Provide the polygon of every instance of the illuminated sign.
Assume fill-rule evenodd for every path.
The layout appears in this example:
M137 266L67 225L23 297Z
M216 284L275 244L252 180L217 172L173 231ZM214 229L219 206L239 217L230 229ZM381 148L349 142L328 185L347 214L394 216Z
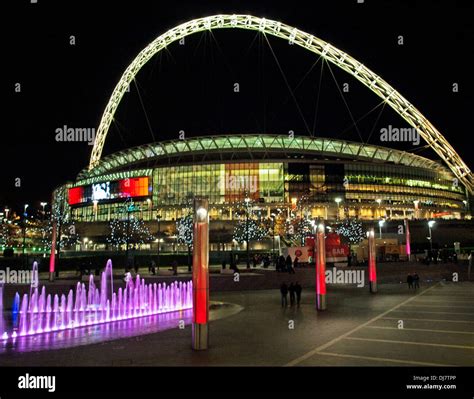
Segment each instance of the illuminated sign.
M129 178L116 181L111 181L96 183L89 185L74 187L69 189L69 205L86 204L94 201L115 200L126 198L141 197L149 196L151 189L149 186L149 177L138 177L136 178Z
M110 182L106 182L102 183L94 184L92 186L92 200L95 201L106 199L110 199L111 198L110 189Z
M69 189L69 204L72 205L81 203L84 196L84 187L80 186L81 187L74 187Z

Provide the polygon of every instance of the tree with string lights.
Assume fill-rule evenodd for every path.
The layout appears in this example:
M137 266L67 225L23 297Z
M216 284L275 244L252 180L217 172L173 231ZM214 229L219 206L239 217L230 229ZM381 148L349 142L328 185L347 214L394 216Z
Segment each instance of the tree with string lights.
M75 225L69 212L69 207L63 206L67 201L68 196L66 188L62 187L54 191L51 207L51 217L47 220L43 220L40 228L42 248L44 253L52 250L53 229L56 230L55 252L54 256L55 272L56 277L59 277L60 261L60 256L63 246L71 246L78 242L79 238L75 230Z
M58 224L58 239L57 243L60 248L67 247L72 247L75 245L80 243L80 237L76 229L75 223L73 220L69 220L69 221ZM41 226L40 231L42 237L41 240L43 251L50 251L52 243L51 244L52 236L52 220L48 220Z
M134 218L133 217L128 220L113 219L109 223L110 234L107 238L107 242L119 249L120 249L122 245L131 245L135 248L140 245L151 242L154 238L145 224L143 220Z
M250 268L250 262L249 245L251 241L259 241L268 235L269 231L267 227L258 219L253 211L253 202L248 198L246 198L243 204L240 204L242 209L240 219L235 227L233 235L233 239L239 243L246 242L247 258L247 268Z
M191 253L193 245L193 218L192 214L190 214L178 220L176 224L177 234L177 239L179 243L186 245L188 252L188 271L191 271Z
M76 229L75 222L71 220L65 224L63 224L60 239L61 237L61 246L64 247L72 247L80 243L80 237Z
M263 225L252 219L251 219L246 222L246 220L240 220L234 230L233 238L239 243L247 242L247 240L252 241L259 241L265 237L268 233L268 231Z
M294 238L298 240L301 244L303 246L305 245L305 241L307 237L309 237L313 235L313 226L310 219L306 218L302 217L304 218L298 218L293 221L294 231Z
M0 247L4 248L9 246L12 244L11 240L11 236L9 230L9 225L6 223L1 223L0 226Z
M358 244L365 238L365 234L363 230L362 222L356 219L344 219L335 229L336 233L343 237L347 240L350 245L354 245Z

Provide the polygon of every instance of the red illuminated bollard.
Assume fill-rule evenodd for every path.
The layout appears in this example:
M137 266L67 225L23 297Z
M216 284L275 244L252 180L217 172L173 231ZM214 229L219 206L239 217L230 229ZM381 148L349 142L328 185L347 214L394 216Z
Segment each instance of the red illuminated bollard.
M372 228L367 232L368 242L368 257L369 279L370 293L376 293L377 291L376 265L376 253L375 236L374 229Z
M192 340L192 348L195 350L206 350L208 347L208 332L209 310L209 224L208 207L208 199L194 199L194 220L193 243L193 311Z
M326 282L325 278L326 260L325 237L325 228L324 224L319 224L316 229L316 284L317 306L317 310L326 310Z

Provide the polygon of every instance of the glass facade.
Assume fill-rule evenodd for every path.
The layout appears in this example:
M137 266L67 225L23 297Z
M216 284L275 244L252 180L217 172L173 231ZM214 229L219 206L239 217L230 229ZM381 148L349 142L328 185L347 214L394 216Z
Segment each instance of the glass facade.
M193 197L202 196L209 199L211 219L234 220L236 216L232 211L233 204L241 202L248 196L265 209L269 215L276 208L297 204L305 209L309 214L327 217L329 208L333 209L335 199L340 197L348 215L364 218L373 218L387 215L375 201L381 200L384 208L413 210L413 205L416 200L420 207L428 207L436 211L440 210L458 212L462 210L465 197L462 186L456 187L448 175L434 170L391 164L384 164L344 161L297 161L262 162L248 161L155 167L148 177L151 183L147 196L134 199L134 216L146 220L155 220L159 213L164 220L175 220L187 214ZM116 218L125 219L127 215L124 199L108 200L93 203L72 205L71 214L76 221L106 221Z
M284 202L283 163L256 163L242 162L235 163L182 166L158 168L153 171L153 203L157 206L168 205L175 206L187 204L189 200L195 196L203 196L208 198L210 204L229 204L241 201L247 196L256 201L269 203Z

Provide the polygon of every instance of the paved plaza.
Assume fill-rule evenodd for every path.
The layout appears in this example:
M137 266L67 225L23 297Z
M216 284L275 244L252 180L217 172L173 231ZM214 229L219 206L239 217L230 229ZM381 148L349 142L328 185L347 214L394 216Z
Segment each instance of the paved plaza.
M241 306L242 310L210 322L210 349L204 352L191 351L191 332L189 324L183 329L175 328L151 334L65 349L11 354L0 356L0 365L5 366L418 366L465 366L474 364L474 283L439 283L422 286L421 291L408 290L405 284L380 284L378 294L370 294L367 288L338 285L328 287L328 311L318 313L314 307L314 291L308 288L303 291L301 307L281 308L279 290L212 293L211 299Z

